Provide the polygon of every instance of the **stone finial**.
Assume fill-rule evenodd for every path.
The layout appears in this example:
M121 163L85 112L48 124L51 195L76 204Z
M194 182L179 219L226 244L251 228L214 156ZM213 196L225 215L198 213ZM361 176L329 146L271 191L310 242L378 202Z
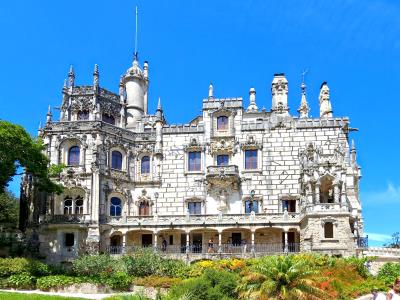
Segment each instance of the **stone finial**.
M63 88L63 89L67 89L67 79L64 79Z
M161 104L161 100L159 96L158 100L158 104L157 106L156 115L157 121L162 121L163 117L163 112Z
M320 118L331 118L333 117L333 113L330 100L330 91L327 82L323 82L320 89L319 99L320 109Z
M309 116L308 114L310 110L308 104L306 97L306 86L304 82L302 82L301 87L302 92L301 93L301 103L299 108L297 111L299 112L300 116L300 118L308 118Z
M40 136L41 136L42 132L42 122L40 121L39 123L37 135Z
M258 108L256 104L256 91L252 86L249 91L249 98L250 102L248 107L247 110L248 111L258 111Z
M161 110L162 112L161 100L159 96L158 101L157 110Z
M98 66L96 63L94 67L93 78L93 85L96 89L99 85L99 71Z
M214 84L210 83L208 91L208 98L211 99L213 98L213 85Z
M148 79L148 61L145 61L143 65L143 75L145 79Z
M351 142L350 158L351 162L350 160L352 166L356 166L357 165L356 160L356 150L354 140L353 138Z
M52 121L52 116L51 107L49 104L48 109L48 111L46 117L46 123L51 123Z
M288 82L286 78L284 73L278 73L280 74L275 74L272 83L271 91L272 93L272 111L276 113L281 114L288 115L289 108L288 105Z
M73 67L73 65L71 65L70 68L68 75L69 82L69 86L72 87L74 87L75 73Z

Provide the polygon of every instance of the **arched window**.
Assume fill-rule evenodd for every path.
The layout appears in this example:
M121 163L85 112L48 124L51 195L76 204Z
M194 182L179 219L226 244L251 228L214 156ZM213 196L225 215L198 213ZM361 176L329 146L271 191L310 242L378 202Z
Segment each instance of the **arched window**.
M110 203L110 216L121 216L122 208L121 201L120 199L116 197L112 197Z
M80 196L78 196L75 200L75 214L83 214L83 198Z
M122 154L118 151L112 151L112 161L111 168L114 169L118 170L122 170Z
M148 156L144 156L141 160L141 174L149 174L150 172L150 157Z
M331 222L326 222L324 225L324 237L327 238L333 238L333 223Z
M72 202L72 198L68 197L66 197L64 201L64 215L71 215L73 212Z
M115 125L115 119L112 115L104 114L102 116L102 121L109 124Z
M80 163L80 149L78 146L74 146L70 148L68 154L68 165L73 166L78 166Z
M228 117L224 116L221 116L217 118L217 130L225 131L228 130Z
M77 118L79 120L88 120L89 118L89 111L87 110L80 110L82 111L78 111Z
M149 201L142 201L141 203L140 201L139 208L139 215L142 216L146 216L150 215L150 206L148 202Z

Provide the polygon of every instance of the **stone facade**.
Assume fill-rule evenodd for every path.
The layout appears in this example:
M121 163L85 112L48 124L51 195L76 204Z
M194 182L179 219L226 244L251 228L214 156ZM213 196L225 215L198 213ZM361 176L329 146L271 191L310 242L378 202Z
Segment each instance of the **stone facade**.
M333 117L329 89L325 82L320 88L320 118L310 118L305 83L301 88L299 116L290 116L288 102L288 82L283 74L275 74L272 83L272 111L258 110L255 89L251 88L249 94L249 106L245 108L243 98L216 98L210 84L207 98L203 100L202 113L186 125L167 124L160 101L155 114L148 114L148 62L141 68L136 58L131 66L121 78L118 95L99 86L99 71L96 64L91 86L75 86L75 71L71 68L64 86L59 121L54 121L50 107L45 126L39 129L39 135L44 141L51 164L67 166L54 180L65 187L62 195L40 193L35 189L34 180L28 174L24 177L21 190L23 228L29 233L36 232L39 238L41 252L51 261L57 262L69 260L82 253L134 251L137 247L150 246L159 251L175 254L207 253L255 255L265 253L304 251L315 251L337 255L355 255L358 238L363 236L363 225L359 195L360 168L357 164L355 145L349 146L349 118Z

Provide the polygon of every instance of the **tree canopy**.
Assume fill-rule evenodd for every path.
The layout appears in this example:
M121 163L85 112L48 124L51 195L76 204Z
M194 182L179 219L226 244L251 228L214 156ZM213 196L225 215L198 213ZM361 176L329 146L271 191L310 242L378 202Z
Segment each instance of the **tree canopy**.
M41 190L52 192L60 192L62 187L52 182L49 178L49 159L43 154L44 146L41 140L32 138L26 130L21 126L0 119L0 193L4 193L9 182L22 168L27 173L31 174L35 180L35 184Z
M19 207L19 203L17 198L11 193L7 191L3 192L5 193L0 193L0 222L1 226L8 228L16 228L18 225Z

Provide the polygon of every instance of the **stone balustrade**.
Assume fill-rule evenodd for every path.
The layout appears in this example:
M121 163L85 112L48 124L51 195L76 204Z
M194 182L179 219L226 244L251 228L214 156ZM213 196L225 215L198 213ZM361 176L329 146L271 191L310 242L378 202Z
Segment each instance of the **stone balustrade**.
M367 256L387 257L399 257L400 259L400 248L395 248L377 247L368 247L366 251L364 251L364 255Z
M89 223L91 222L91 218L90 214L73 214L67 215L61 214L63 215L56 214L58 215L41 215L38 222L43 223L61 224L64 223L79 223L77 224Z

